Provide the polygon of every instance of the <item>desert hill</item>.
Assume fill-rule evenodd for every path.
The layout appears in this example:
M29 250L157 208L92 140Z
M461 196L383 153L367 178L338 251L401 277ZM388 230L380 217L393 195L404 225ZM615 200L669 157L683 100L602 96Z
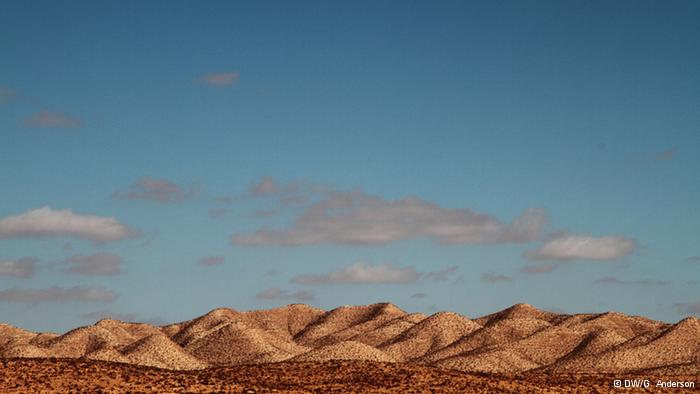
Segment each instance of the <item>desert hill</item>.
M227 308L220 308L188 321L162 326L103 319L91 326L80 327L61 335L50 333L36 333L0 323L0 358L60 358L107 361L177 370L197 370L210 367L262 364L285 361L300 362L325 362L331 360L363 360L375 362L399 362L471 372L506 373L536 372L541 373L598 373L603 372L700 374L700 320L689 316L675 325L612 312L596 314L560 314L542 311L528 304L518 304L499 312L473 319L452 312L442 312L427 316L416 313L410 314L391 304L383 303L364 306L343 306L327 312L301 303L272 309L242 312Z

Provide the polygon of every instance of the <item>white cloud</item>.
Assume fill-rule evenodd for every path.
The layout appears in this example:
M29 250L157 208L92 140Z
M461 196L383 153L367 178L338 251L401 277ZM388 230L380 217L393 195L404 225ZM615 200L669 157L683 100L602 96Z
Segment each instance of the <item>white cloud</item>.
M213 219L220 219L227 215L229 211L229 209L224 207L216 207L209 209L208 214L209 217Z
M0 260L0 276L10 276L22 278L29 278L34 274L36 265L38 259L34 257L26 257L15 260Z
M275 206L257 211L255 215L259 217L267 217L276 215L289 207L308 205L312 198L327 195L333 191L331 187L321 184L315 184L303 179L300 179L287 182L280 182L269 176L260 179L250 184L246 193L238 198L271 199L275 201Z
M72 267L65 270L65 272L84 275L117 275L121 273L122 258L116 254L101 252L90 255L75 255L68 258L64 261L64 264L72 265Z
M240 80L240 72L236 71L229 71L225 72L222 72L207 74L200 77L199 80L208 85L218 87L233 85L237 84Z
M127 190L114 192L112 197L130 200L145 200L160 203L171 203L182 202L191 198L197 194L196 190L192 187L186 188L166 179L159 179L147 176L143 176Z
M595 281L595 283L607 285L637 285L646 287L655 286L668 286L672 284L670 281L664 280L652 280L648 279L634 280L626 280L611 276L607 276L599 279Z
M71 117L61 113L53 112L42 110L24 119L23 124L31 127L54 128L76 128L82 126L82 121L77 118Z
M357 284L398 283L409 283L416 282L422 275L412 267L400 267L392 263L385 263L374 266L361 262L356 262L337 271L320 275L303 275L293 278L293 282L301 284L314 284L337 283Z
M543 263L541 264L524 266L520 271L527 274L540 274L552 272L558 268L562 263Z
M251 184L249 187L249 193L251 196L258 197L264 196L277 193L279 189L279 187L274 179L270 177L265 177L260 180Z
M54 286L49 288L35 289L9 289L0 291L0 301L21 303L60 302L58 303L69 302L113 302L118 298L118 294L103 287L79 286L68 288Z
M304 301L308 301L313 300L315 296L312 292L302 290L294 292L289 292L289 291L277 288L269 288L257 294L256 298L260 299L269 300L287 300Z
M145 318L136 313L119 313L103 310L94 311L78 315L80 318L93 321L98 321L104 319L113 319L128 322L140 322L158 326L162 326L168 324L165 320L159 317Z
M53 237L71 237L89 240L95 242L107 242L118 241L138 235L137 231L129 228L114 218L74 213L71 209L54 210L47 206L16 215L0 219L0 238L30 238Z
M654 161L664 161L673 159L677 155L678 151L677 147L672 147L652 154L650 158Z
M483 281L489 283L507 282L511 282L512 278L508 276L501 274L496 274L487 272L482 274L481 279Z
M223 264L225 260L225 256L204 256L198 260L198 264L205 267L209 267L217 265Z
M678 303L674 305L680 312L690 314L696 314L700 315L700 301L692 303Z
M79 317L89 320L98 321L104 319L112 319L119 320L127 322L136 322L137 320L138 314L132 313L115 313L107 311L94 311L89 313L80 314Z
M419 237L428 237L440 244L479 244L528 242L538 238L548 221L544 210L534 208L528 209L511 224L506 224L489 215L479 213L463 208L444 208L414 196L392 201L368 195L360 191L330 193L325 199L307 208L295 221L291 227L281 230L261 229L251 234L232 235L231 242L240 245L270 245L293 246L317 244L384 245L394 242Z
M423 276L424 279L440 281L447 281L451 275L457 272L459 268L456 266L451 266L444 269L425 273Z
M621 236L607 236L596 238L589 235L561 234L543 243L538 249L527 251L525 257L538 260L557 260L562 261L581 260L604 261L616 260L628 255L634 251L636 244L634 240Z

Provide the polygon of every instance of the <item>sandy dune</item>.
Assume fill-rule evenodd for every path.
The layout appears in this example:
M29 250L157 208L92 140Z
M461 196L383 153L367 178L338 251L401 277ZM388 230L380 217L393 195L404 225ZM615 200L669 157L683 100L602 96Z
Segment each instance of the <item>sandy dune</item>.
M384 303L365 306L345 306L327 311L299 304L267 310L241 312L226 308L216 309L198 318L161 327L113 320L102 320L91 326L77 328L61 335L50 333L35 333L0 323L0 358L61 358L108 361L176 370L197 370L205 368L268 363L285 361L324 362L331 360L367 360L377 362L404 362L427 367L437 367L469 372L506 373L616 373L700 374L700 320L689 316L675 325L616 313L566 315L542 311L526 304L518 304L497 313L473 319L450 312L442 312L431 315L410 314L391 304Z

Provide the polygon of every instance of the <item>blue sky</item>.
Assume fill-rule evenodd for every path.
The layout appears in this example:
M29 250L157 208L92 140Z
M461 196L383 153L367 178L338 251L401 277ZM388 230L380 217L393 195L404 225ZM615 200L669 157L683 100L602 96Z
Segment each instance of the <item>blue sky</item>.
M389 301L409 311L451 310L475 317L520 302L564 312L618 311L671 321L700 312L700 106L700 4L692 1L654 2L260 2L15 2L3 3L0 22L0 315L5 322L36 330L65 330L104 315L147 321L178 321L224 306L245 310L303 301L321 307Z

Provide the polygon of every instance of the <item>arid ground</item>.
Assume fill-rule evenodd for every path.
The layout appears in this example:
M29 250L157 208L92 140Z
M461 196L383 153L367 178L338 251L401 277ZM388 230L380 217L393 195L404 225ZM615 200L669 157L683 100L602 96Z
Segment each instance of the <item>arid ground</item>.
M7 325L0 325L0 392L243 392L250 389L259 392L472 392L608 392L624 390L631 392L681 392L683 388L666 389L655 386L659 380L700 384L700 320L691 317L672 324L617 313L585 314L558 314L539 310L525 303L474 320L448 311L428 316L408 313L388 303L366 306L346 306L327 311L300 304L268 310L241 312L221 307L193 320L164 326L105 320L61 334L31 332ZM614 388L614 379L626 380L649 381L647 388Z
M143 392L254 393L277 392L302 393L313 392L432 393L595 393L622 392L612 385L617 376L605 374L571 374L531 373L509 374L476 374L401 363L389 363L366 361L289 362L210 368L192 371L175 371L125 364L98 361L67 359L15 359L3 361L0 373L0 393L69 392ZM698 382L699 375L681 376L624 375L629 379L650 379L650 388L629 389L628 392L697 392L693 389L662 389L655 387L657 379Z
M649 388L616 389L612 382L620 377L614 374L523 373L515 374L478 374L400 363L344 360L317 362L288 362L207 368L193 371L177 371L102 361L66 359L13 359L3 361L0 373L0 391L4 393L43 392L190 392L206 393L211 392L251 393L280 392L300 393L315 392L434 393L569 393L592 392L601 393L626 391L631 392L695 392L695 389L667 389L655 387L659 380L698 382L699 375L662 376L658 375L625 375L624 379L649 380Z

